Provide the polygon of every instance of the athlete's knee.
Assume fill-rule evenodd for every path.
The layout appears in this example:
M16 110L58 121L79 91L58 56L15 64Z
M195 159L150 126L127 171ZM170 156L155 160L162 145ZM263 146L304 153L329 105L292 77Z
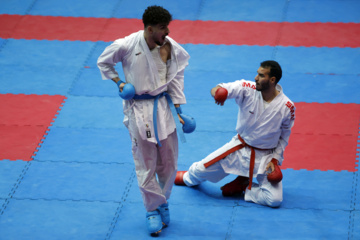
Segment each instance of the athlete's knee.
M268 201L268 206L271 207L275 208L280 206L282 202L282 199L278 198L276 200L276 198L274 199L270 199L270 201Z
M283 200L282 195L278 194L273 194L270 192L266 192L268 193L263 195L265 195L265 203L267 206L275 208L280 206Z
M184 181L187 186L193 186L198 185L203 182L206 181L205 176L205 168L200 165L203 165L198 163L200 162L195 162L190 166L189 171L185 174L184 175Z
M199 162L196 162L192 164L189 169L189 173L197 177L203 177L203 176L205 172L205 168L202 163L201 165Z

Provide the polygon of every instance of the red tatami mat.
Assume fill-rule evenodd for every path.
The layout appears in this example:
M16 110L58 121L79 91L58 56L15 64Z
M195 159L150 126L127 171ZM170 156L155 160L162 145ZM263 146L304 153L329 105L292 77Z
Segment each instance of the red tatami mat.
M345 170L355 172L357 164L356 159L360 117L360 104L354 104L305 103L295 103L296 107L296 118L289 144L285 152L285 159L282 168L290 168L296 170L302 169L313 170L321 170L325 171L330 170L338 171Z
M173 20L170 26L170 35L180 43L205 44L245 45L274 46L278 45L283 46L348 47L360 47L360 24L356 23L346 23L276 22L209 21ZM30 39L98 41L111 41L128 35L143 28L141 19L94 18L76 17L64 17L21 15L10 15L4 14L0 16L0 38Z
M17 94L19 95L11 94L0 94L0 125L18 125L22 126L27 125L38 125L49 126L55 117L60 107L64 101L65 97L60 95L31 95Z
M52 123L64 101L65 97L58 95L53 96L47 95L27 95L21 94L17 95L11 94L0 94L0 160L8 159L9 160L19 160L30 161L32 156L41 142L48 128Z
M360 119L360 104L345 104L339 103L335 104L329 103L309 103L299 102L295 103L296 109L296 117L295 124L292 131L294 133L317 134L331 134L350 135L354 135L358 136L359 127Z
M357 148L357 136L339 135L323 135L313 134L315 135L299 134L296 133L291 135L290 143L285 152L285 160L282 166L283 169L290 168L296 170L304 169L309 170L317 170L326 171L330 170L339 171L346 170L355 173L357 164L356 158Z
M31 161L33 155L37 150L37 148L46 133L48 126L12 126L0 125L0 160L16 160Z

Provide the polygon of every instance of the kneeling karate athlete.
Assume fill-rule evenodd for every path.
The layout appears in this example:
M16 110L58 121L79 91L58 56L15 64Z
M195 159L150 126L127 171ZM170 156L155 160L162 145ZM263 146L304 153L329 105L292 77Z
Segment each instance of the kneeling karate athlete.
M142 18L144 29L117 40L107 47L98 59L98 66L104 80L111 79L117 84L121 92L119 96L125 96L123 101L124 117L124 124L128 128L132 143L132 151L138 183L146 211L146 224L151 235L157 235L162 229L170 223L168 200L170 196L177 170L178 148L178 142L177 133L182 131L180 121L183 125L185 121L181 118L180 104L186 104L186 99L184 93L184 71L190 56L180 45L168 36L169 32L168 26L172 19L171 14L165 9L159 6L150 6L145 11ZM120 61L122 65L126 82L121 81L114 67ZM131 93L131 89L135 92L135 96ZM130 91L130 93L121 94L126 91Z
M283 92L282 88L278 83L282 75L281 65L274 61L265 61L260 64L255 78L255 82L243 80L219 84L211 90L211 94L215 99L215 103L223 105L226 99L234 99L239 107L236 130L238 134L232 138L229 142L200 161L192 164L188 171L178 171L174 184L180 185L195 186L204 181L218 182L229 174L239 175L235 180L225 185L221 188L223 196L232 196L245 193L244 200L272 207L278 207L281 203L283 198L282 181L282 174L279 167L283 161L283 155L285 148L288 144L289 138L295 117L295 106ZM253 183L252 178L256 177L258 183Z

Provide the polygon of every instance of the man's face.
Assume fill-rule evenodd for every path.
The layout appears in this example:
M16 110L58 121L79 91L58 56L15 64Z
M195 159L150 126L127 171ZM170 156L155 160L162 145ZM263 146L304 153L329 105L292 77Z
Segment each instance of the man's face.
M163 24L158 24L154 26L152 26L153 31L152 34L152 38L155 43L160 46L161 46L164 44L166 36L170 33L168 26L168 24L162 23Z
M258 71L257 69L257 74L255 78L256 88L257 91L264 91L268 89L269 89L270 85L270 79L269 72L270 74L270 69L268 68L259 67Z

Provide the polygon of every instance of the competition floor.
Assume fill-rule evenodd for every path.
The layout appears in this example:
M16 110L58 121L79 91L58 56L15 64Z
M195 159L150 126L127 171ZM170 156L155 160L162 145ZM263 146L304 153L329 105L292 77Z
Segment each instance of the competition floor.
M252 80L261 61L271 59L279 61L285 74L280 82L286 95L294 101L297 107L295 124L283 165L284 203L275 209L246 202L241 198L223 198L218 188L235 177L231 176L216 184L206 183L194 188L174 187L170 203L172 221L170 226L161 233L160 239L360 239L360 184L359 167L360 77L360 0L278 0L270 1L206 0L160 1L122 0L111 1L91 0L9 0L0 2L0 240L51 239L150 239L145 223L145 213L135 175L128 133L122 122L122 105L115 86L111 81L102 81L95 60L111 41L143 28L140 20L145 7L154 4L162 5L172 13L175 20L170 25L171 34L191 55L190 64L185 72L185 88L187 103L183 108L184 113L194 116L197 122L197 131L186 136L188 142L180 145L179 170L186 170L192 162L199 160L228 141L234 134L237 110L234 101L229 101L222 107L215 105L208 91L218 83L245 78ZM119 64L118 70L123 77Z

